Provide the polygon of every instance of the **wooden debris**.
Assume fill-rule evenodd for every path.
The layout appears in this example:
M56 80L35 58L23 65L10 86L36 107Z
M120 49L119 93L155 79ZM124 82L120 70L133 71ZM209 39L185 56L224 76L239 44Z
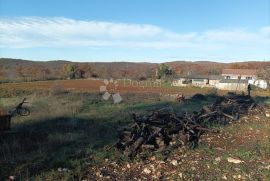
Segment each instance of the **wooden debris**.
M168 146L175 146L177 147L187 145L192 148L195 148L198 144L200 136L205 132L218 132L218 130L208 128L209 125L214 124L226 124L230 122L238 120L242 116L252 112L253 111L262 111L260 106L257 105L253 99L247 96L231 94L223 97L218 97L212 105L204 107L198 112L194 112L190 114L186 113L182 113L176 114L172 107L166 107L153 112L147 115L138 115L134 113L132 114L133 122L127 127L120 131L118 142L116 144L116 148L132 158L145 149L153 151L158 150L168 150Z

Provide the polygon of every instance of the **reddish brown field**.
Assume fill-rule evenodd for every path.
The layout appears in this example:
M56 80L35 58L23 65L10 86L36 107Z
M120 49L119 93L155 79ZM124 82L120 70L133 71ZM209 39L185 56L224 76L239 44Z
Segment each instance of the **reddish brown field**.
M46 81L29 82L17 83L12 83L0 84L0 88L6 89L29 90L48 90L56 88L60 88L66 90L72 91L89 92L100 92L100 86L105 86L104 80L93 80L87 79L89 80L68 80ZM116 85L112 84L111 83L107 85L107 91L116 91L122 93L152 93L171 94L182 93L186 95L192 95L196 93L208 93L211 89L203 88L187 87L189 88L181 87L174 87L167 85L167 86L159 84L140 84L136 81L133 82L133 86L131 82L118 81Z
M100 92L100 87L105 85L104 80L82 79L79 80L67 80L45 81L28 82L16 83L8 83L0 84L0 89L7 90L11 89L16 90L30 90L48 91L56 89L60 89L65 90L77 92ZM115 84L109 83L106 87L109 92L130 93L147 93L170 94L177 94L182 93L186 96L191 96L197 93L206 94L214 91L212 88L187 87L174 87L169 85L169 83L163 84L156 82L145 82L131 81L133 82L121 80ZM260 96L270 96L270 91L252 91L253 96L259 95ZM224 91L218 90L218 94L224 95L229 91Z

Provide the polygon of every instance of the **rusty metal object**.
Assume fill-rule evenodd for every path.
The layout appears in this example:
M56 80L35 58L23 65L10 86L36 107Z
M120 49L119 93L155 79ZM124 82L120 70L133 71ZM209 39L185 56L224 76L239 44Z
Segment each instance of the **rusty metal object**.
M16 116L17 115L24 116L28 116L30 114L30 110L28 108L24 107L23 106L24 103L28 103L25 101L26 99L25 97L15 108L7 112L3 110L0 110L0 131L4 131L12 129L11 128L11 118Z
M0 131L10 130L11 122L11 115L0 115Z

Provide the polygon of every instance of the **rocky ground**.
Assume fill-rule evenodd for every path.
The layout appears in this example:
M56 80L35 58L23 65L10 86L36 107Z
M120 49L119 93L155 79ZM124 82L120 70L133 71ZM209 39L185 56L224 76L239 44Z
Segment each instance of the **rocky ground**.
M84 180L253 180L268 180L270 177L270 111L268 108L265 114L250 115L243 117L238 121L234 122L229 125L224 127L220 127L220 133L207 133L203 135L200 141L199 147L193 150L186 147L182 147L174 150L170 153L168 158L164 160L164 156L158 153L148 153L145 157L132 160L120 161L105 159L102 164L90 166ZM96 159L91 157L88 160L92 162Z

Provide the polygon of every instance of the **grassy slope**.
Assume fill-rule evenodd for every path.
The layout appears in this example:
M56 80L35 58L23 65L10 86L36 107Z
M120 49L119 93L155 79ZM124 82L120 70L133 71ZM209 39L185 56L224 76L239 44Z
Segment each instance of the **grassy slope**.
M136 95L125 95L126 101L118 105L104 101L100 101L100 94L87 94L83 93L77 94L72 93L66 94L42 96L34 94L28 96L32 113L30 117L18 117L13 120L12 131L13 132L1 135L0 140L0 171L1 179L7 178L10 175L15 175L22 178L35 177L35 179L41 178L58 179L80 179L85 173L89 165L97 165L106 158L116 159L122 161L126 159L120 155L116 155L112 152L103 151L104 145L113 144L117 137L117 130L128 123L130 121L129 112L135 111L138 112L143 112L168 105L172 105L176 111L185 109L188 111L201 108L202 105L207 104L214 100L211 98L201 102L196 101L194 102L190 101L184 105L168 101L155 97L147 99L141 97L136 99ZM14 103L19 101L23 97L14 97L12 98L0 98L0 105L11 107ZM67 168L71 171L64 173L57 171L58 168ZM91 160L92 155L96 157L95 161Z
M18 117L12 120L12 132L0 136L0 175L6 178L9 175L20 175L24 178L28 176L39 175L43 175L52 170L60 167L68 168L73 170L72 176L80 177L83 172L83 166L87 162L86 158L93 154L101 158L105 157L107 153L101 149L106 145L115 142L117 138L117 130L128 123L130 119L128 112L133 111L142 111L156 107L162 107L167 102L161 101L156 103L146 102L132 104L128 103L124 103L116 105L111 102L100 101L101 97L99 94L75 94L71 93L54 96L36 96L34 95L28 96L28 101L30 102L31 116L27 117ZM9 109L15 103L20 101L23 97L15 97L11 98L0 98L0 105L4 105Z

